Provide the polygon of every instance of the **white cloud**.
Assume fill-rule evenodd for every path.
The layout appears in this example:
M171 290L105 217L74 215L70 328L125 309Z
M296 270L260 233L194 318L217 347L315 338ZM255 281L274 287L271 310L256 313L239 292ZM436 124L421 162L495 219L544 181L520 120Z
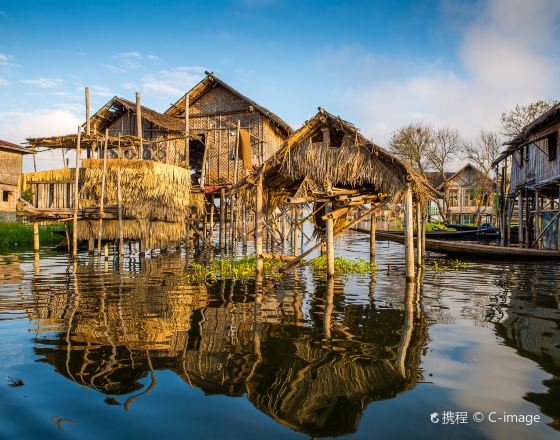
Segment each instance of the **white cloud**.
M115 59L115 64L111 64L105 65L106 68L114 72L119 73L129 70L139 69L139 68L143 67L145 61L148 61L152 63L159 61L160 59L157 55L151 54L146 55L141 53L137 51L130 51L128 52L123 52L113 55L113 59Z
M179 96L187 91L200 81L204 74L204 67L179 67L160 71L156 73L144 76L142 83L145 91L158 95L175 96Z
M362 53L361 60L347 68L346 75L353 78L357 69L362 82L353 81L354 86L346 87L338 106L355 116L365 133L377 141L386 144L395 129L414 120L418 120L437 125L454 126L468 136L475 136L480 129L498 129L500 114L518 104L524 104L536 99L559 98L560 86L555 80L560 70L560 57L556 55L557 25L560 14L560 4L554 0L484 0L478 6L479 15L463 27L457 54L459 63L457 67L444 66L437 60L426 60L411 66L401 60L380 60L371 54ZM399 65L403 70L395 73L393 80L389 74L379 79L378 72L391 70L386 63Z
M44 89L48 88L52 88L56 87L61 84L63 80L59 78L41 78L33 80L29 79L23 80L19 80L20 83L24 84L37 86Z

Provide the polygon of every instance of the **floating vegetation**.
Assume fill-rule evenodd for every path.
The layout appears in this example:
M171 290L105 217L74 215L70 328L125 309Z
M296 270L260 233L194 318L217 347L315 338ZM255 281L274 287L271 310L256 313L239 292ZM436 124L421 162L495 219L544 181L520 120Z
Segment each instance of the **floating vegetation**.
M256 277L256 256L244 256L244 257L221 259L213 260L207 265L193 261L186 279L191 282L202 282L210 284L219 279L246 279ZM263 259L263 274L280 278L282 276L276 271L283 263L282 261L269 259Z
M455 271L462 270L467 268L467 263L456 259L433 258L435 259L427 259L425 262L425 266L429 267L436 271L447 271L451 270Z
M371 262L361 259L353 260L342 257L337 257L334 259L335 267L335 273L339 274L358 273L362 274L369 273L373 270L377 270L377 266L375 262ZM311 266L313 270L322 272L327 270L327 261L325 256L319 256L306 263L307 265Z

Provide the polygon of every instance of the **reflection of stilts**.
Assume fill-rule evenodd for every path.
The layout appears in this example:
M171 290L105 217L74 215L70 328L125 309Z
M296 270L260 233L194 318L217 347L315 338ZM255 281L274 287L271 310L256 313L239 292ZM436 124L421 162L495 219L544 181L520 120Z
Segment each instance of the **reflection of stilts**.
M406 377L406 367L405 363L414 325L415 293L415 283L411 281L406 283L406 287L404 301L404 320L396 358L397 367L402 377Z
M74 258L73 267L73 288L74 286L73 303L72 308L71 308L68 320L68 326L66 334L66 343L67 347L66 360L66 369L69 376L73 381L77 383L70 371L70 361L72 346L71 348L70 335L71 331L75 314L78 308L80 298L79 293L77 273L77 262Z
M155 388L156 384L156 377L155 372L153 368L150 355L148 350L146 350L147 361L151 373L150 376L150 385L142 392L132 396L125 401L124 407L125 411L129 410L131 404L138 398L143 395L151 392Z
M334 296L334 278L330 277L327 280L327 285L325 301L324 320L324 339L331 339L331 324L332 314L334 307L334 302L333 304Z

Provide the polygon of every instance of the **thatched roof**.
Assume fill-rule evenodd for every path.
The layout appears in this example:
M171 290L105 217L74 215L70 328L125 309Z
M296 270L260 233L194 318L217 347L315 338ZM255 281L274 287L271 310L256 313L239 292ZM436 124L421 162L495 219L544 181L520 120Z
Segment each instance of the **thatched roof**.
M249 98L218 78L212 72L205 72L207 76L190 90L188 93L190 106L194 103L210 90L217 86L221 86L245 102L248 106L248 110L251 108L260 113L281 129L288 135L292 133L293 129L277 115ZM172 116L177 116L184 113L185 109L185 102L184 97L180 97L164 114Z
M412 183L413 189L418 197L429 198L436 192L425 179L411 167L362 135L354 125L319 108L318 113L310 119L298 130L292 134L282 146L258 171L264 174L265 187L269 190L294 194L299 190L301 185L311 186L315 191L328 193L331 187L352 188L363 189L371 193L383 193L396 196L404 190L408 182ZM322 134L324 130L329 132L329 145L324 144Z
M29 154L33 152L29 150L30 149L2 140L0 140L0 150L4 150L23 154Z
M101 132L116 119L126 112L136 112L136 104L123 98L115 96L106 104L92 116L92 125L97 131ZM180 133L184 133L185 127L185 123L183 119L160 113L145 106L141 106L142 118L152 123L157 126L170 131Z

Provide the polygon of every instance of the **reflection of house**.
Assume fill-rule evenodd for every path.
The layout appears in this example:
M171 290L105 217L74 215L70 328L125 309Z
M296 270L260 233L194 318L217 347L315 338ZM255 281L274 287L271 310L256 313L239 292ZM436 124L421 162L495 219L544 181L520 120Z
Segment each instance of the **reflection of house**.
M15 220L17 199L19 198L18 181L19 177L22 171L22 155L30 153L27 149L6 141L0 140L0 221L5 220Z
M495 184L479 170L471 164L467 164L455 173L447 172L443 175L439 172L427 173L427 177L434 188L443 195L440 204L445 213L449 223L462 224L467 224L476 223L480 216L481 223L488 222L492 222L494 214L493 201L495 190ZM438 216L440 213L432 209L433 216Z
M88 267L81 267L72 290L65 285L49 286L39 283L32 288L38 299L30 316L38 323L36 353L65 377L106 394L118 396L128 409L135 399L157 387L158 370L172 370L187 383L208 393L235 396L246 395L251 403L278 422L295 430L315 436L339 435L355 432L365 407L371 402L392 397L413 387L420 376L418 368L427 334L426 321L416 310L409 290L406 295L405 310L378 308L371 304L344 304L343 294L319 285L313 297L308 320L303 319L305 291L294 284L294 294L256 294L255 281L221 281L209 286L188 285L179 266L175 272L158 265L160 259L150 261L138 279L94 272L101 278L102 291L91 283L92 274ZM161 282L159 290L153 288Z

